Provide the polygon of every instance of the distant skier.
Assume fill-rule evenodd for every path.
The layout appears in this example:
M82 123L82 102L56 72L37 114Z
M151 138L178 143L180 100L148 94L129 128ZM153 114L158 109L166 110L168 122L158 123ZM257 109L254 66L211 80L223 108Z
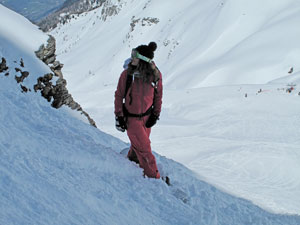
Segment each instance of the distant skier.
M144 175L150 178L160 178L160 174L158 170L155 157L152 153L149 138L152 126L155 125L158 119L161 111L163 86L162 83L162 75L152 60L157 46L155 42L150 42L149 45L141 45L134 49L132 49L131 55L131 59L126 60L124 66L123 66L125 70L121 73L116 91L115 92L115 105L116 127L118 130L123 132L126 130L131 143L130 149L128 153L128 158L133 161L139 163L140 167L144 169Z

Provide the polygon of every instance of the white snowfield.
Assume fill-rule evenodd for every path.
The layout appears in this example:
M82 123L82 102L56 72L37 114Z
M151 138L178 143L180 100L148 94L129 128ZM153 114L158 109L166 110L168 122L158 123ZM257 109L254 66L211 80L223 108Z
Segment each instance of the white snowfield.
M141 44L147 44L151 41L157 41L158 47L154 59L162 73L164 86L163 107L159 122L152 130L151 138L154 151L183 164L208 182L232 194L245 198L266 209L278 213L300 214L300 121L299 117L300 107L299 85L300 77L300 28L300 4L299 0L249 1L218 0L206 1L193 0L174 2L170 0L160 1L122 1L109 1L118 5L118 14L101 21L101 13L107 5L76 18L50 32L57 39L58 57L65 65L63 71L72 94L93 117L101 130L120 138L129 143L127 136L115 130L113 110L114 93L124 60L130 56L131 49ZM159 23L147 23L147 18L156 18ZM290 84L296 85L291 93L286 92ZM292 67L294 72L289 73Z
M166 84L164 100L164 108L158 125L154 128L152 137L154 150L161 153L156 155L160 171L171 178L172 186L168 186L161 180L148 179L142 176L142 170L119 153L129 145L108 133L118 136L113 129L113 93L119 74L97 74L93 76L79 73L89 68L86 63L81 65L82 69L78 71L69 64L60 59L65 65L64 75L73 75L69 87L88 112L94 115L100 129L95 128L80 120L81 115L75 115L66 108L55 109L32 88L38 76L50 72L49 68L36 58L33 51L47 40L47 36L25 19L0 5L0 17L12 26L0 24L0 59L5 56L9 69L9 77L0 72L0 224L99 224L103 225L160 224L182 225L187 224L222 224L226 225L245 224L281 225L300 224L300 217L293 212L297 208L299 167L296 166L299 158L296 148L298 141L296 129L298 123L296 109L299 99L295 92L288 94L284 91L275 88L284 84L286 79L267 85L247 85L215 87L191 89L187 88L173 89ZM16 70L22 57L25 65L22 69L30 72L29 77L24 80L23 85L31 88L32 92L22 93L20 86L15 80ZM59 56L70 62L76 58L65 53ZM111 75L111 83L102 83L101 76L106 77ZM75 81L91 85L89 89L84 89ZM264 88L260 94L255 93L259 87ZM235 196L245 195L250 201ZM122 66L122 58L114 64ZM268 211L282 211L283 215ZM286 135L281 129L288 132L288 125L291 130ZM92 12L81 19L88 19ZM282 190L289 190L290 194L286 194ZM261 205L269 210L263 209L256 205ZM128 54L123 48L123 56ZM125 134L117 134L124 139ZM270 189L272 179L274 189ZM273 200L276 206L269 205ZM285 205L280 209L278 203ZM261 187L253 187L258 183ZM87 53L83 51L80 57ZM105 133L100 130L111 131ZM58 38L58 50L60 45Z

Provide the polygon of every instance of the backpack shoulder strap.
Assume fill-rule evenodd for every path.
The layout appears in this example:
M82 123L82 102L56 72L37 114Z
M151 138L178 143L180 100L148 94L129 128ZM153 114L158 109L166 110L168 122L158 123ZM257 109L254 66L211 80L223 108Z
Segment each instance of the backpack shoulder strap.
M126 77L126 84L124 98L125 98L130 87L132 82L132 75L129 75L127 72Z

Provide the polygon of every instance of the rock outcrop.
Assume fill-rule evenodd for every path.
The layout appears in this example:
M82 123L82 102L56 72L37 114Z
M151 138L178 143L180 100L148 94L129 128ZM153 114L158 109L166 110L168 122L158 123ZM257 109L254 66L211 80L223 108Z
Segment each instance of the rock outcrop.
M40 46L39 50L35 52L37 57L43 61L44 63L48 65L54 63L56 58L55 52L56 50L56 42L54 37L50 35L48 41L46 42L48 42L46 46L42 45Z
M63 105L69 106L72 110L76 110L78 111L87 118L89 122L92 126L96 127L96 124L89 114L83 110L81 106L74 100L72 96L68 91L66 87L67 82L63 77L61 70L63 66L59 61L54 61L50 67L53 73L49 73L42 76L37 79L37 83L33 85L34 92L41 91L42 96L50 103L52 100L51 106L55 108L59 108ZM21 57L20 64L21 68L15 67L14 69L17 74L15 77L16 83L20 84L21 92L25 93L27 92L31 92L31 89L23 84L24 80L31 74L29 72L22 69L25 65L23 60ZM53 43L49 44L45 47L41 47L37 53L40 59L46 62L52 62L55 57L55 52L52 51L53 47ZM2 57L0 65L0 76L3 72L5 76L9 76L9 71L10 69L7 65L6 58ZM52 41L51 37L49 40ZM55 44L54 47L55 50Z
M68 91L66 87L67 81L63 78L63 74L61 70L64 66L58 61L56 61L56 57L55 53L56 49L56 43L54 37L50 36L48 42L46 46L42 45L36 53L36 56L49 66L53 73L49 73L42 76L37 79L37 83L34 86L34 92L40 90L42 96L50 102L52 101L51 106L55 108L59 108L63 105L67 105L69 107L73 110L79 111L87 118L89 122L92 126L96 127L95 121L90 117L88 113L84 111L80 105L74 100L72 96ZM54 85L54 80L56 81Z
M0 64L0 73L4 72L8 70L8 68L6 64L6 59L3 57L2 56L2 60ZM5 73L6 77L9 73L7 73L9 72Z

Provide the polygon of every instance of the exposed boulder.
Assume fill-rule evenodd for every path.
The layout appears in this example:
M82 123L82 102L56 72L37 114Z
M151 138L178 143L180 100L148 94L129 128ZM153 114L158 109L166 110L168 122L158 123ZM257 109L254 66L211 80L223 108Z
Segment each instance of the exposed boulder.
M21 76L15 76L15 78L17 82L18 83L23 82L25 78L29 76L29 72L27 71L21 71L20 69L16 68L15 67L16 72L20 72L21 74Z
M32 90L28 88L27 87L20 84L20 86L22 90L23 94L25 91L25 93Z
M6 60L3 56L0 64L0 73L1 73L8 70L8 68L6 64Z
M62 65L59 61L55 61L51 67L50 65L50 69L54 72L54 74L60 78L63 78L63 75L61 70L63 67L63 63Z
M35 52L37 57L47 64L47 65L55 62L56 58L55 52L56 50L56 41L54 37L50 35L48 41L47 46L41 45L38 51Z

